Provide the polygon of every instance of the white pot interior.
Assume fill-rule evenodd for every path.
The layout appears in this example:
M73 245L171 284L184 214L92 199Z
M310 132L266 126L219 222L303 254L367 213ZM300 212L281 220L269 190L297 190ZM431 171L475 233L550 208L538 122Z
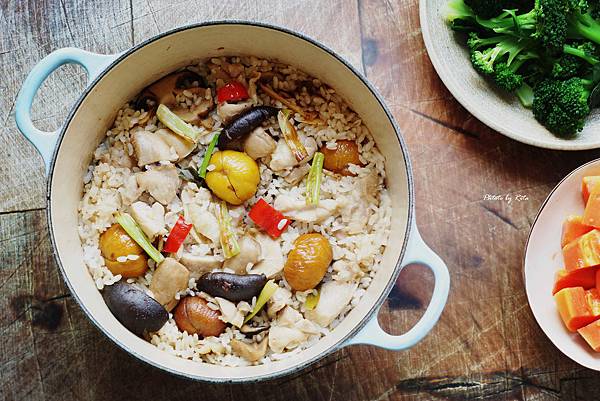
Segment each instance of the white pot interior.
M347 66L326 51L303 38L268 27L232 23L191 27L156 39L126 56L99 80L81 102L68 124L59 148L51 175L50 189L51 193L50 204L51 232L66 280L84 309L95 323L111 338L133 354L148 362L173 372L194 378L218 381L254 380L293 371L333 349L354 330L375 307L388 287L398 264L409 223L409 211L410 187L405 157L393 126L384 109L370 90ZM383 265L360 303L334 331L314 346L290 358L267 365L248 367L224 367L189 361L168 354L132 334L119 323L106 306L84 264L77 229L77 211L82 192L82 180L94 150L103 138L118 109L147 85L170 72L187 65L192 61L213 56L243 54L278 60L298 67L333 87L347 100L369 128L386 160L387 184L391 193L393 208L390 243L385 252Z

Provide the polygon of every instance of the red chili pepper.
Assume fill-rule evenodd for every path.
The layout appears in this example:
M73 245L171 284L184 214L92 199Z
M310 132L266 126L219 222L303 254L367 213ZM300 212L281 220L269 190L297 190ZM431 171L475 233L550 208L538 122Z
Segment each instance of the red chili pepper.
M251 220L269 234L273 238L278 238L290 223L290 220L284 217L283 214L275 209L262 199L260 199L252 208L249 213Z
M231 101L238 101L248 99L249 95L245 86L241 83L237 81L232 81L217 90L217 98L219 103Z
M177 252L183 243L192 228L193 224L187 224L183 216L179 216L177 221L171 231L164 246L163 251L166 252L173 253Z

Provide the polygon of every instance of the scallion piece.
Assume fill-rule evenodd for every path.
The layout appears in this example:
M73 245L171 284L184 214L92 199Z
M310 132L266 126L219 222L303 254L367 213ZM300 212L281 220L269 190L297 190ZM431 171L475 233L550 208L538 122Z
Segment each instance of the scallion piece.
M236 236L232 226L232 220L229 214L226 201L222 201L219 206L218 218L218 222L220 230L220 242L223 249L224 257L228 259L233 257L240 253L240 248Z
M244 324L253 318L263 307L272 296L279 287L273 280L269 280L265 285L261 291L254 307L250 314L246 316L244 320Z
M208 146L203 158L202 162L198 170L198 173L201 178L205 178L206 176L207 170L210 160L215 148L219 138L220 132L215 132L212 139Z
M121 213L117 215L116 220L132 239L158 264L159 264L166 258L153 246L135 220L127 213Z
M320 297L320 292L319 294L318 290L316 294L309 294L307 297L304 305L306 310L313 310L317 305L319 301Z
M174 113L166 106L164 104L160 104L157 109L156 114L158 118L161 122L175 133L181 136L186 139L191 141L195 143L197 140L200 133Z
M320 192L320 188L322 180L322 174L324 158L324 154L320 152L316 152L313 158L307 181L306 194L306 205L318 205L319 201Z
M308 157L308 153L306 149L300 140L296 130L293 124L289 120L291 116L291 110L285 109L278 112L278 116L277 116L280 129L287 144L297 161L301 161Z

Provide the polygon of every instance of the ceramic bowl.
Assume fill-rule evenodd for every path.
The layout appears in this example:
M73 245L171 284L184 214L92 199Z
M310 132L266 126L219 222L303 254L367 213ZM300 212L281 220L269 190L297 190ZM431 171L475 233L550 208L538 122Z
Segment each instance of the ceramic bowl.
M562 226L563 222L568 215L583 215L584 206L581 194L581 184L583 176L600 175L600 158L578 168L565 177L551 192L543 204L532 226L530 234L526 247L524 261L524 277L527 295L530 307L538 323L544 332L557 348L574 361L590 369L600 370L600 353L594 352L579 334L569 332L564 325L560 317L553 298L552 293L555 272L563 267L563 263L560 242Z
M584 130L574 139L562 139L555 136L535 120L531 111L524 108L516 98L497 89L478 74L471 66L465 37L450 30L445 22L446 6L449 0L420 0L420 20L423 38L432 64L444 84L461 105L482 122L497 131L517 141L543 148L563 150L579 150L600 148L600 111L596 110L588 119Z
M119 55L99 55L72 48L56 50L35 66L24 83L15 106L17 126L42 154L48 170L48 217L50 234L57 262L72 293L88 317L113 341L132 355L169 372L193 379L215 382L234 382L266 380L298 371L341 347L356 344L370 344L396 350L409 348L422 339L433 327L442 312L449 290L449 274L443 261L423 243L416 228L411 167L405 145L393 118L380 97L366 79L333 51L306 37L279 27L239 21L222 21L186 26L154 37ZM224 367L182 359L160 350L127 330L109 311L84 264L77 229L78 220L77 211L82 192L82 181L93 152L103 138L120 107L149 84L165 75L189 64L194 60L224 55L245 55L278 60L298 67L332 86L352 105L372 132L379 148L386 159L387 183L392 199L391 234L381 267L361 301L334 330L313 346L282 360L263 365L246 367ZM403 336L392 336L382 330L377 321L377 313L404 265L415 262L423 263L432 269L436 280L431 302L421 320ZM31 120L30 111L33 98L41 84L50 73L64 63L79 63L87 70L90 82L70 113L63 127L55 133L45 133L35 128Z

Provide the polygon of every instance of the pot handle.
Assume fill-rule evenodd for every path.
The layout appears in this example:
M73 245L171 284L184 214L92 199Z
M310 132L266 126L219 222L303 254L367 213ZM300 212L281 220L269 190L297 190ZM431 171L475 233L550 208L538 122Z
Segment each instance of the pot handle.
M435 283L431 300L424 314L414 327L404 334L397 336L391 335L385 332L378 323L378 311L356 335L347 341L344 345L366 344L397 351L410 348L423 339L431 330L438 320L445 306L448 296L450 284L450 278L448 268L441 258L427 246L421 237L415 222L413 224L406 253L402 261L402 268L413 263L425 265L431 269L434 275Z
M31 109L34 97L42 84L49 75L62 65L70 63L75 63L84 67L88 76L88 84L95 79L118 55L104 55L93 53L77 48L62 48L51 53L45 57L33 67L22 86L15 103L15 118L17 126L21 132L35 147L41 155L44 161L46 173L48 173L52 156L60 129L53 132L47 132L37 129L33 124L31 117Z

